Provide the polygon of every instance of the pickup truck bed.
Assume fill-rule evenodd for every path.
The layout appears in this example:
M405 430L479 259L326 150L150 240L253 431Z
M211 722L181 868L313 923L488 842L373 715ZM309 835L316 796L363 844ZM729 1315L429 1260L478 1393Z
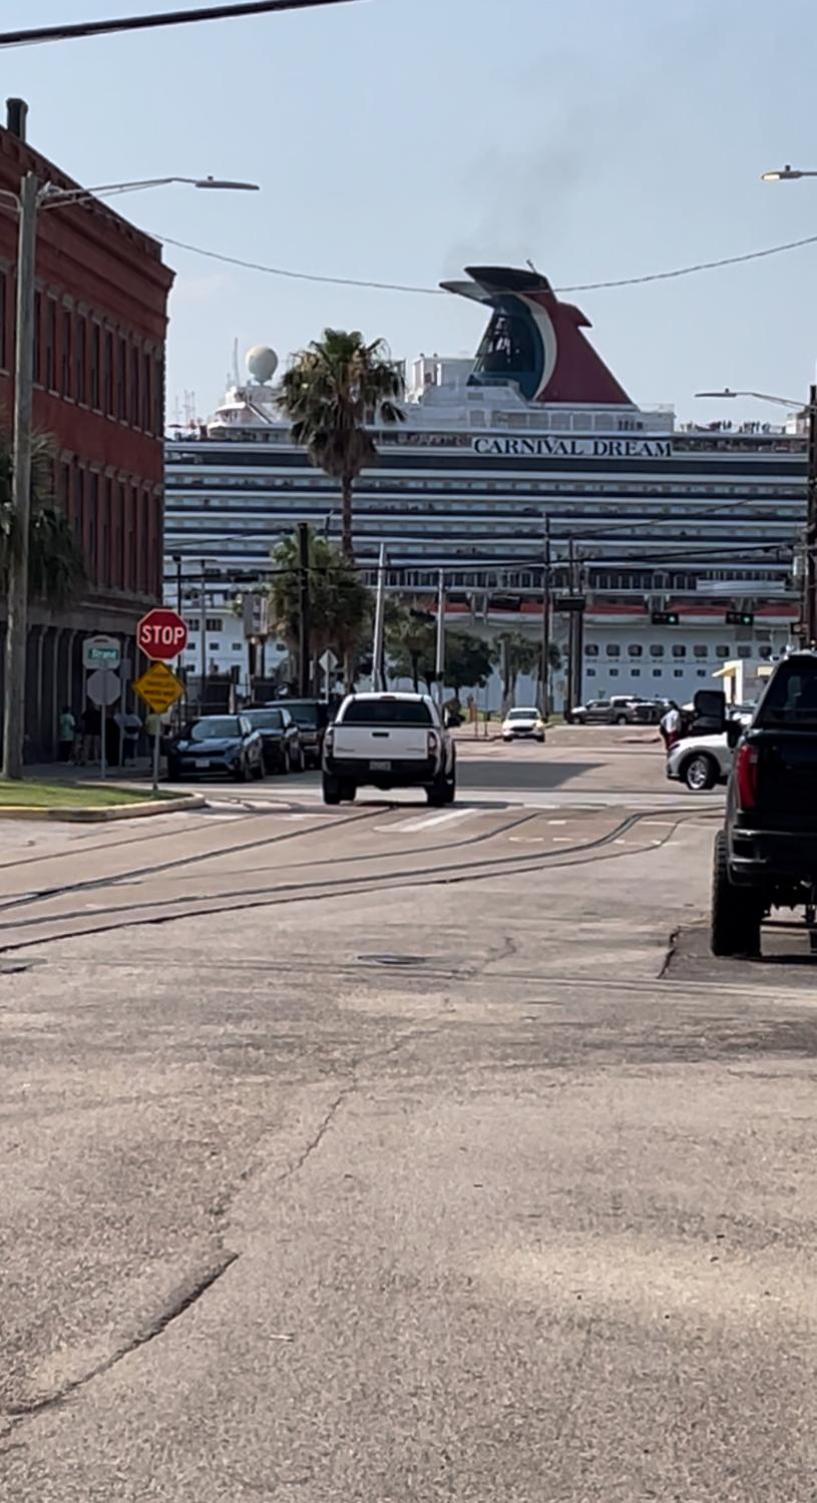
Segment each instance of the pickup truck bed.
M390 694L349 695L340 707L335 722L326 733L323 752L323 790L325 803L354 799L358 786L372 785L385 791L397 787L424 787L430 803L452 803L455 795L455 753L451 737L443 726L436 704L427 696Z

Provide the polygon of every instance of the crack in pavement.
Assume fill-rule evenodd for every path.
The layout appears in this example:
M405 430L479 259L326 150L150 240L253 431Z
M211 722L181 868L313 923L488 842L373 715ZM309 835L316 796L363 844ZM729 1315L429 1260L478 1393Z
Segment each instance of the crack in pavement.
M320 1122L316 1132L290 1166L277 1177L276 1183L283 1183L293 1178L301 1169L310 1157L317 1149L331 1126L338 1111L345 1100L357 1090L357 1082L353 1081L340 1092L330 1104Z
M162 1311L129 1341L117 1349L108 1357L83 1374L52 1393L31 1401L7 1406L3 1413L14 1428L24 1420L60 1406L94 1379L108 1372L123 1359L162 1334L170 1324L181 1316L209 1290L238 1258L239 1253L231 1252L226 1254L202 1276L192 1283L180 1286L175 1295Z

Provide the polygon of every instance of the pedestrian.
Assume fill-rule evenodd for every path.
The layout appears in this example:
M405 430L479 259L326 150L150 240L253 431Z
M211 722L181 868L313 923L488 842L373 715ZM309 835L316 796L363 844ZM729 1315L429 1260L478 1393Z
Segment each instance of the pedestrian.
M102 722L100 709L89 703L84 710L82 717L82 731L83 735L82 748L82 763L99 761L100 756Z
M680 709L674 701L670 701L670 706L660 721L659 728L667 756L680 738L682 719Z
M76 719L70 707L65 706L59 716L58 729L58 757L61 762L68 763L72 760L76 730Z

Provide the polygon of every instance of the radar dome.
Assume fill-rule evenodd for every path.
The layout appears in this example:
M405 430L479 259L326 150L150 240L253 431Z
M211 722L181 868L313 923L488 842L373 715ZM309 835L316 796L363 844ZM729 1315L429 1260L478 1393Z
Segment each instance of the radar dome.
M278 358L276 353L271 347L260 345L251 348L246 355L246 366L251 377L257 382L263 384L269 381L276 371L278 364Z

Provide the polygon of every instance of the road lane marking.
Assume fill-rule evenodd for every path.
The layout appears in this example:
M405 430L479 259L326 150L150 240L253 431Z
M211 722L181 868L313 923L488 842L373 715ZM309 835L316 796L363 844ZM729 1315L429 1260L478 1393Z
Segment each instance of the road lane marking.
M568 821L564 819L550 819L548 822L549 825L554 826L560 826L565 825Z
M483 812L471 807L450 810L442 813L411 818L386 827L378 827L388 833L417 831L429 828L457 819Z

